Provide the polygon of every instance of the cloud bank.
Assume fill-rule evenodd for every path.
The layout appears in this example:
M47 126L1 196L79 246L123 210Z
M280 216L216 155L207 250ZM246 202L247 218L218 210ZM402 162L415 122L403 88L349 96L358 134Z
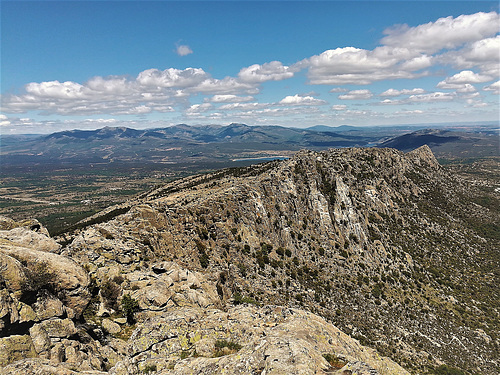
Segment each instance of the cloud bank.
M317 115L322 117L346 115L374 116L375 111L355 110L337 101L361 102L380 98L378 104L409 105L455 102L478 108L488 106L483 100L484 95L499 94L500 58L500 18L497 12L480 13L442 18L419 26L396 25L385 30L378 46L370 50L349 46L330 49L288 65L278 60L242 67L235 76L214 77L201 67L146 69L134 77L124 76L91 77L87 82L59 81L33 82L26 84L20 93L2 95L2 112L11 115L35 112L41 115L76 116L98 115L143 117L156 113L176 115L178 119L252 119L256 122L268 117ZM293 81L298 80L313 86L327 86L330 94L338 94L335 100L318 99L318 93L284 95L267 102L258 102L264 87L272 82ZM385 89L378 92L374 89L361 87L384 81L413 80L436 77L435 92L418 87ZM23 122L19 119L2 115L0 123L3 127ZM188 45L177 45L175 51L180 57L194 53ZM409 113L418 114L423 109L401 110L397 114ZM348 85L361 88L344 87ZM290 91L297 88L286 88Z

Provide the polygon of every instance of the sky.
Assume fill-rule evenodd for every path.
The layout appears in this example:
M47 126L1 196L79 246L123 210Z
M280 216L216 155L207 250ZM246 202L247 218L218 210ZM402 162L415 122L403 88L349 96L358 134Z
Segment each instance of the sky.
M106 126L125 126L138 129L164 127L182 123L190 125L244 123L250 125L277 125L294 127L355 125L362 126L455 122L499 121L500 29L499 3L494 1L120 1L15 1L1 0L1 97L0 134L48 133L71 129L94 129Z

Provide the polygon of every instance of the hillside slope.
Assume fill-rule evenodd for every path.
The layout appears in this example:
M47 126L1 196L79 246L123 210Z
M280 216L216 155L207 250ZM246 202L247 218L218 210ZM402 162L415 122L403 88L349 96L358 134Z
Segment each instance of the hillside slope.
M454 367L470 373L496 374L500 370L498 354L499 343L498 234L498 197L489 197L490 205L480 204L474 189L442 169L426 145L407 154L391 149L345 149L320 152L301 151L291 159L186 178L158 188L122 205L113 207L81 223L57 240L65 246L56 252L75 261L86 269L92 281L90 291L93 296L83 315L87 324L104 326L105 317L119 310L118 301L127 293L139 304L136 318L139 324L131 337L145 343L142 350L129 340L125 352L133 356L124 360L116 342L111 346L117 357L114 367L143 369L150 363L159 363L167 371L170 365L181 373L210 366L217 372L225 362L209 363L196 357L202 348L179 345L177 362L163 349L166 338L181 337L164 326L170 321L198 322L212 308L238 315L232 305L286 306L306 310L323 317L363 344L373 347L414 373L442 373ZM328 373L320 354L330 351L340 355L353 367L355 359L328 340L329 348L318 347L317 339L308 337L308 343L318 351L307 357ZM244 332L223 331L218 336L241 342L249 357L259 352L258 345L252 348ZM147 344L147 334L141 327L148 322L165 334ZM269 327L279 326L283 321L275 322L257 307L248 314L261 316ZM381 373L392 373L386 365L369 362L371 367ZM205 312L178 312L179 308L193 305ZM279 358L263 354L263 368L272 369L268 358ZM293 351L283 349L291 361ZM180 316L170 315L173 308ZM118 336L126 329L118 327ZM221 322L230 317L217 317Z

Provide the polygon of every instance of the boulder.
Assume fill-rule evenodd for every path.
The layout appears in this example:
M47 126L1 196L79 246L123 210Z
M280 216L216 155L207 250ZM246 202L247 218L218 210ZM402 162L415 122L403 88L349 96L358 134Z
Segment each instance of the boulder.
M44 267L35 268L35 272L46 272L51 274L55 277L51 281L58 292L64 294L64 304L79 316L86 306L90 299L90 294L87 288L90 282L89 276L84 269L71 259L60 255L36 250L24 247L18 246L10 242L0 241L0 261L4 266L0 269L1 275L5 280L11 291L19 293L22 292L23 286L26 281L26 271L19 261L26 262L27 265L44 265Z
M102 324L102 328L106 331L112 334L116 334L120 332L122 330L121 329L120 325L116 323L109 319L103 319Z
M8 337L0 338L0 366L5 366L18 360L26 358L32 358L37 356L37 354L31 338L29 335L13 335Z
M50 338L64 338L69 337L77 333L77 330L72 320L70 319L52 319L50 320L46 320L40 323L35 324L32 329L40 330L44 330Z
M3 230L0 230L0 238L8 240L20 246L27 247L40 251L51 252L58 252L62 246L43 232L31 230L29 227L18 227L7 231Z

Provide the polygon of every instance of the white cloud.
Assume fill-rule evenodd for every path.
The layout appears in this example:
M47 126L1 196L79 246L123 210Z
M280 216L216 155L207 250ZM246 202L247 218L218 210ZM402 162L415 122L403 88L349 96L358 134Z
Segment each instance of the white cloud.
M2 111L9 113L24 113L31 110L37 110L44 114L76 115L103 114L141 115L151 112L172 112L175 105L186 105L190 96L200 94L214 94L213 100L221 102L240 101L249 101L254 99L250 96L237 96L237 94L255 94L259 92L258 85L254 84L241 82L234 78L228 77L219 80L212 77L202 69L198 68L175 69L171 68L165 70L149 69L142 72L135 78L113 76L107 77L94 77L85 83L51 81L38 83L34 82L25 85L25 93L21 95L6 95L2 97Z
M171 87L182 88L192 87L200 83L209 78L209 75L200 68L188 68L181 70L173 68L170 68L163 71L156 69L148 69L138 74L137 81L141 86L148 87L171 88Z
M226 77L222 80L210 78L205 80L190 89L190 92L194 93L198 93L220 95L236 94L245 93L252 95L258 94L259 90L256 85L248 83L243 83L232 77Z
M203 103L201 104L195 104L190 106L185 112L188 116L192 115L196 115L201 113L206 112L212 109L213 107L213 105L209 103Z
M500 81L498 81L488 86L486 86L482 89L486 91L491 91L495 94L500 94Z
M30 94L34 97L44 98L59 99L79 99L83 98L88 97L88 90L84 86L74 82L62 82L56 81L43 82L39 83L30 83L25 86L25 91Z
M217 108L220 110L244 110L242 111L257 109L266 108L270 106L272 104L266 103L232 103L228 104L225 104Z
M485 75L495 77L500 74L499 54L500 48L500 36L487 38L465 45L462 49L445 53L438 58L443 63L451 65L461 69L468 69L477 68Z
M273 61L262 65L255 64L248 67L242 68L238 74L238 77L241 82L250 83L262 83L268 81L277 81L287 79L293 77L294 73L292 68L285 66L279 61Z
M430 102L451 101L455 99L456 98L456 94L452 93L436 92L432 92L434 93L421 94L417 95L412 95L408 98L408 102Z
M445 85L458 85L462 84L481 83L491 81L492 77L485 75L477 74L472 71L468 70L464 70L456 74L451 77L447 77L445 80L438 83L436 87L449 88Z
M129 108L119 111L114 112L115 114L128 115L138 115L150 113L152 110L152 108L144 105L140 105L135 107Z
M425 90L421 88L407 89L399 90L390 88L379 95L382 97L393 97L403 95L421 94L425 93Z
M335 93L346 92L348 91L348 89L340 87L335 87L337 88L334 88L328 91L331 93Z
M415 115L424 114L424 111L420 110L404 110L402 111L396 111L395 114L403 114L408 115L408 114L412 115L417 114Z
M345 94L339 95L338 98L342 100L364 100L369 99L374 95L369 91L371 90L363 89L361 90L352 90Z
M341 111L346 110L347 106L345 105L333 105L331 108L336 111Z
M476 92L477 90L473 85L466 83L468 84L463 84L462 87L457 87L456 90L457 93L474 93L479 94Z
M113 124L117 122L117 120L113 118L109 119L104 119L98 118L100 119L85 119L84 122L89 123L106 124Z
M6 115L0 114L0 126L10 126L11 124L11 123Z
M102 94L119 95L125 95L134 89L134 83L130 81L125 77L115 76L105 77L97 76L90 79L85 85L89 89L95 92L98 92Z
M210 98L206 98L205 100L206 102L219 103L235 103L246 102L250 101L254 99L252 96L246 96L244 97L235 95L231 95L225 94L227 95L215 95Z
M436 21L414 27L410 27L407 25L398 25L384 31L385 37L380 41L385 45L397 48L404 47L415 51L427 53L434 53L444 49L452 49L460 46L466 43L474 42L496 34L500 29L500 16L495 12L486 13L480 12L469 15L461 15L455 18L451 17L441 18Z
M279 104L286 105L310 105L314 106L327 104L327 102L323 100L317 99L311 96L301 96L297 94L292 96L287 96L280 101Z
M399 100L385 99L384 100L380 102L380 104L389 105L397 105L402 103L403 102Z
M193 53L192 49L187 45L178 45L176 48L176 53L180 56L185 56Z
M427 73L416 73L414 72L430 65L428 58L406 48L395 48L384 46L380 46L371 51L352 47L338 48L334 50L328 50L318 55L313 56L300 62L299 66L308 67L308 77L311 84L330 84L334 85L343 84L352 84L365 85L377 81L389 79L415 78Z
M299 62L294 67L308 69L308 77L311 84L327 84L338 85L351 84L364 85L383 80L396 79L412 79L428 75L426 69L440 62L464 68L469 68L479 65L483 73L491 75L491 71L498 70L498 37L491 37L499 31L500 19L496 12L442 18L436 21L414 27L399 25L385 31L386 36L381 41L382 45L372 50L368 50L351 47L345 47L328 50ZM444 49L454 49L462 46L462 50L449 51L440 56L431 55Z

